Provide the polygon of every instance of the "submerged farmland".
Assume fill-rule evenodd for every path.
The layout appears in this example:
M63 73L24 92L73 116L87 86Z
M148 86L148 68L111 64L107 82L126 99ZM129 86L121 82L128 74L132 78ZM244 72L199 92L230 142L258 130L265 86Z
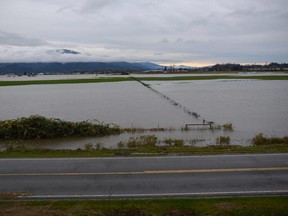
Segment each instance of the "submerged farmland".
M269 136L286 136L288 125L288 82L284 80L261 80L244 78L246 79L187 80L171 81L133 81L90 83L78 83L70 85L59 84L13 86L0 87L1 114L1 120L13 119L33 115L39 115L51 118L57 118L67 121L91 121L96 120L101 123L108 124L112 123L117 125L121 128L127 128L119 135L113 135L105 137L85 137L85 138L37 141L37 146L57 149L66 148L71 149L84 148L86 143L100 144L106 147L116 147L119 142L127 142L132 139L145 135L155 135L160 140L176 139L183 140L185 144L200 146L215 144L218 137L229 137L230 144L245 145L250 145L252 137L259 133ZM204 126L184 128L186 124L202 124L206 122L213 122L214 130ZM218 125L226 125L231 122L234 130L217 130ZM151 128L160 130L144 130Z

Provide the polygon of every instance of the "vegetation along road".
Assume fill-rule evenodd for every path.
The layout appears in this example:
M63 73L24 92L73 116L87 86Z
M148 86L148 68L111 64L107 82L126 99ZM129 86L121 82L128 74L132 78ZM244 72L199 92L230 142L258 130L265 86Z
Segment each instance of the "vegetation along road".
M79 198L83 199L91 198L96 199L154 197L200 197L227 196L275 194L288 195L288 154L239 154L233 155L190 156L150 157L137 157L91 158L25 159L0 159L0 192L12 192L27 195L21 198L36 199Z

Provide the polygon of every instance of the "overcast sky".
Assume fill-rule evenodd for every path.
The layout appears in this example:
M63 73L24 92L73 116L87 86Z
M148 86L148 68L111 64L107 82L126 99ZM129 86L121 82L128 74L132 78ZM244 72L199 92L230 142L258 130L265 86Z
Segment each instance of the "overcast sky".
M243 63L288 62L288 0L135 0L0 0L0 62L69 61L149 61L164 64L188 64L196 66L230 62ZM62 55L54 50L66 48L82 53L77 55L66 54Z

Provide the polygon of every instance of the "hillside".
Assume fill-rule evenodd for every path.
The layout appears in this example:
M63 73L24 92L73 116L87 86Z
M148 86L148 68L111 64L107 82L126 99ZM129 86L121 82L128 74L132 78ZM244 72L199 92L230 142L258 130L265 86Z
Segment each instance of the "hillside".
M62 73L86 72L127 72L134 71L139 72L149 70L154 70L161 69L161 66L151 63L146 62L144 63L115 62L73 62L65 63L53 62L48 63L0 63L0 75L9 74L14 74L18 75L35 73L33 74L43 73L47 73L51 74Z

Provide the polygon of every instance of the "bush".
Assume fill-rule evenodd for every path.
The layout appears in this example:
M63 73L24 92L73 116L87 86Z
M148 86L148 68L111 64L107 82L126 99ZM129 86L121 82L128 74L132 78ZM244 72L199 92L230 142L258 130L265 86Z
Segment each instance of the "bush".
M264 134L260 133L256 135L252 138L252 144L257 145L265 144L266 142L266 138L262 135Z
M139 140L138 142L138 138L130 137L128 141L127 146L129 148L134 148L140 145Z
M233 128L232 123L228 123L226 124L225 124L222 126L224 131L233 131Z
M262 133L260 133L256 135L252 138L252 144L256 145L260 145L275 144L288 144L288 136L282 137L283 138L276 137L272 137L268 138L264 137Z
M184 146L184 140L180 139L174 139L168 138L170 139L165 139L164 142L167 146L171 146L180 147Z
M85 145L85 150L88 151L92 151L93 149L93 145L90 143L86 144Z
M216 138L216 143L220 145L229 145L230 143L230 137L229 136L225 137L226 136L221 136Z
M75 136L101 136L119 133L120 131L118 127L109 127L109 125L99 124L94 124L87 121L77 122L62 121L61 119L48 118L41 116L33 115L29 117L24 117L12 120L0 121L0 139L38 139L53 138Z
M167 146L173 146L173 141L170 137L169 139L165 139L164 142L166 145Z
M104 149L104 148L102 143L98 143L95 145L95 149L99 151L100 150Z
M140 136L140 141L141 139L142 145L144 145L150 147L155 147L157 143L157 137L154 135L148 135L146 136Z
M154 135L145 135L147 136L133 137L132 137L128 140L127 145L128 148L147 147L155 147L157 143L157 137ZM126 145L122 142L118 143L118 148L125 146Z
M120 143L119 141L117 145L119 149L124 149L125 147L125 143L122 141L120 141Z

